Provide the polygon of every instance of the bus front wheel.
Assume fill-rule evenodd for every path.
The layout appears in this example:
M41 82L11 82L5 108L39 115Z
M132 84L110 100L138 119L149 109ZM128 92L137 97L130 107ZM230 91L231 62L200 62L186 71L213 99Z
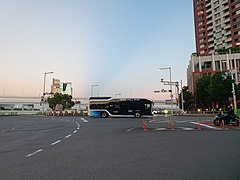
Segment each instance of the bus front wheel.
M140 118L141 116L142 115L138 112L137 112L133 115L137 118Z
M102 112L101 115L102 118L107 118L108 116L109 115L105 112Z

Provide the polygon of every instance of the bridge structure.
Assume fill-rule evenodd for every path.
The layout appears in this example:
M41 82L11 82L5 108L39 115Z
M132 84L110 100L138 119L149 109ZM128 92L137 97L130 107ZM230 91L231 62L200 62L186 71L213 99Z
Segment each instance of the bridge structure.
M50 111L49 107L47 102L43 102L41 102L41 97L21 97L13 96L15 97L5 96L0 96L0 115L6 115L25 114L37 114L43 112ZM71 100L75 102L75 106L72 108L76 110L77 111L79 111L87 108L88 99L86 98L71 98L73 99ZM44 103L44 107L43 104L43 103Z

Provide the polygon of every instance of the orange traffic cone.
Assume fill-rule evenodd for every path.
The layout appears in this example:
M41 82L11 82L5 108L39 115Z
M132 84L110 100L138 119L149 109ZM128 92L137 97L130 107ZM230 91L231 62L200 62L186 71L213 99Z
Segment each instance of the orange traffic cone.
M171 129L171 123L169 118L168 123L168 129Z
M146 120L143 120L143 123L142 128L145 130L147 130L147 127Z
M198 120L198 130L201 130L200 120L199 122Z
M174 121L172 119L172 130L174 130Z
M222 128L224 128L225 127L224 120L222 120Z

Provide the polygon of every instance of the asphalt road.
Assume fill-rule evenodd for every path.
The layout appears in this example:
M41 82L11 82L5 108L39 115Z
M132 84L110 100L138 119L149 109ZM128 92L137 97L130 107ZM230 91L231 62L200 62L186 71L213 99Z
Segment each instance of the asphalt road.
M110 180L123 180L178 179L201 179L236 180L240 179L240 129L231 127L217 128L211 125L212 117L189 117L185 116L142 118L138 119L134 118L106 118L108 119L85 117L55 117L33 116L2 116L0 119L0 179L27 179L31 180L40 179L44 180L53 179ZM146 120L147 129L143 131L142 124Z

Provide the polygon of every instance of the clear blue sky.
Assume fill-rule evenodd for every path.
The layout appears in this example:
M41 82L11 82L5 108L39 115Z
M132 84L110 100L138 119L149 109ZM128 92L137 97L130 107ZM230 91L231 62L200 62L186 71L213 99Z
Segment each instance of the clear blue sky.
M38 96L42 94L44 72L53 71L54 73L47 76L46 88L49 92L52 78L56 78L64 82L72 82L75 97L89 97L91 93L91 85L96 84L100 86L94 88L95 93L106 96L113 96L120 93L125 97L145 97L153 99L168 98L169 94L154 94L153 90L169 88L160 83L161 77L169 81L169 71L159 71L159 67L172 67L172 81L178 81L183 80L183 85L186 85L186 70L191 54L195 49L193 14L192 0L171 1L159 0L20 0L0 0L0 96Z

